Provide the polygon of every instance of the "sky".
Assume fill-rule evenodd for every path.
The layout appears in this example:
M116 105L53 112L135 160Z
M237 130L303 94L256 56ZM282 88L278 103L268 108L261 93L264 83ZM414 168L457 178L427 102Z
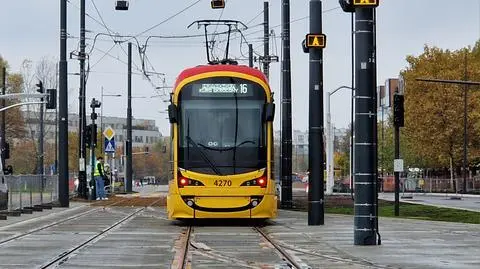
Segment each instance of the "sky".
M134 36L133 43L132 111L135 118L154 119L162 134L169 135L169 125L166 115L165 89L156 88L172 86L177 76L183 69L206 63L204 37L192 37L180 39L148 38L154 36L202 35L204 30L193 26L187 29L188 25L196 20L211 19L230 19L244 22L248 27L243 33L247 42L252 43L256 54L263 55L263 0L227 0L225 10L214 10L210 8L210 0L129 0L129 11L115 11L113 0L86 0L86 50L89 54L90 72L87 83L87 103L93 98L100 99L103 87L103 110L105 116L126 117L127 93L127 39L119 36ZM420 55L425 45L453 50L472 45L480 38L480 0L449 1L445 0L382 0L377 10L377 85L383 85L386 79L398 77L399 72L407 66L406 55ZM19 72L25 59L31 60L34 64L46 57L57 63L59 56L60 0L34 0L8 1L2 0L0 11L0 54L10 65L10 72ZM324 92L329 92L341 86L351 84L351 41L350 14L344 13L339 7L338 0L323 0L323 32L327 37L327 44L324 50ZM309 31L309 0L290 0L293 129L308 131L308 54L302 53L301 42ZM331 105L332 123L338 128L346 128L350 122L350 90L341 90L332 96ZM68 0L67 54L79 50L80 0ZM274 34L271 40L271 54L281 57L281 0L270 0L270 27ZM68 59L69 112L78 112L78 107L79 67L78 59ZM275 95L277 106L275 128L279 129L281 100L280 75L281 63L272 63L270 67L270 83ZM247 65L248 47L236 33L232 38L231 57L240 58L240 64ZM141 61L138 46L145 48L145 54L148 60L144 60L147 71L152 72L148 81L141 73ZM226 36L217 36L215 55L223 54ZM221 32L224 28L212 26L209 31ZM104 96L121 93L121 97ZM111 37L103 34L116 35Z

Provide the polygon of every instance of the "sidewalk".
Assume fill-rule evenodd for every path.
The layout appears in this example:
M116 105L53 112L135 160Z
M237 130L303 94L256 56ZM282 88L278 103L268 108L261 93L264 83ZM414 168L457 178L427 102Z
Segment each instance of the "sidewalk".
M468 269L480 268L480 225L455 223L436 221L428 221L393 218L379 218L379 230L383 244L375 246L357 246L353 244L354 229L353 216L325 214L325 225L313 226L306 225L308 213L280 210L278 219L271 221L275 224L267 227L269 234L289 247L296 258L315 268L404 268L441 269L445 268ZM317 255L306 254L312 252Z
M400 193L400 201L407 203L418 204L455 209L466 210L476 212L480 212L480 195L464 195L448 196L436 194L412 193ZM390 201L394 201L394 193L379 193L379 199Z

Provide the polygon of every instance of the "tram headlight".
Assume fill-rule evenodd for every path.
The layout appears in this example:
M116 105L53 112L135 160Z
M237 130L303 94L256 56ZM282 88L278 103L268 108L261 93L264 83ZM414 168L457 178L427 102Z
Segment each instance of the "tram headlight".
M201 182L197 180L187 178L183 176L179 175L178 178L178 187L181 188L185 187L186 186L203 186L205 185Z
M258 186L264 188L267 186L267 178L264 176L262 176L262 177L250 180L247 181L241 184L241 186Z

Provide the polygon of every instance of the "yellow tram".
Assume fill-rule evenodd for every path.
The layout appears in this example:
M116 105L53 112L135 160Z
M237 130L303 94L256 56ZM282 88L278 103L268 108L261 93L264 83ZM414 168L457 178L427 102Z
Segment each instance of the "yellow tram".
M173 90L169 107L169 118L171 126L173 176L169 183L169 192L167 198L167 210L169 219L222 218L245 218L264 219L277 217L277 198L275 192L275 181L272 173L273 155L273 129L274 108L272 92L264 75L259 70L245 66L219 64L199 66L184 70L178 77Z

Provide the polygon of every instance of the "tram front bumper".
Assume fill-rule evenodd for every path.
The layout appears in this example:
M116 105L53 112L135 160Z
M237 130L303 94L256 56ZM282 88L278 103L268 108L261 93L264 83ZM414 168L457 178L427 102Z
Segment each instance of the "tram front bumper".
M206 196L181 196L177 194L172 194L167 197L167 206L168 216L170 219L195 218L260 218L258 219L273 218L277 216L277 197L274 195L254 196L232 197L214 196L216 197Z

